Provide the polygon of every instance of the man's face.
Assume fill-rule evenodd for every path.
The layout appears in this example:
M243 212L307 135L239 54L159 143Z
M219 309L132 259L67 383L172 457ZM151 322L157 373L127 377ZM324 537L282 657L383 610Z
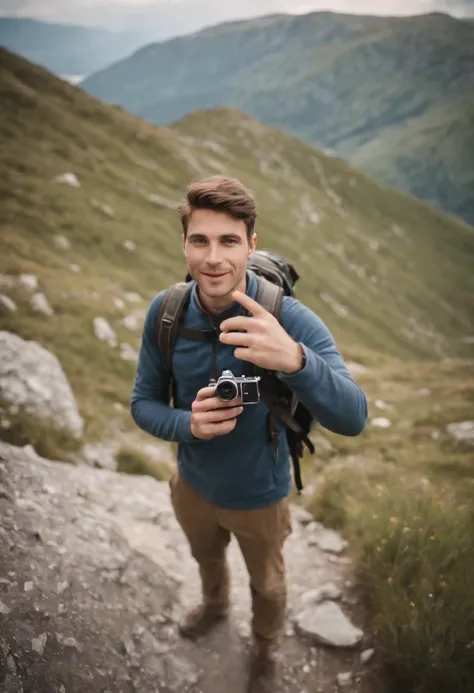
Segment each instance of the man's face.
M236 288L245 290L245 280L247 263L249 255L256 247L256 234L249 244L247 236L247 230L243 220L238 220L224 213L203 209L198 209L193 211L189 221L186 239L183 238L183 245L190 274L198 284L201 295L220 305L221 299L227 299Z

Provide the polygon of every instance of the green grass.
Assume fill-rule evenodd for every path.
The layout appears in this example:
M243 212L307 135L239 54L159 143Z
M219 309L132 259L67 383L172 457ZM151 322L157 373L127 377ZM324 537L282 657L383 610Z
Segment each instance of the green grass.
M326 433L333 449L305 464L305 479L316 488L306 503L316 519L342 531L350 544L365 603L370 613L375 642L382 654L390 690L394 693L439 693L450 690L462 693L470 692L474 673L474 589L472 585L474 570L474 480L473 447L453 440L445 429L450 422L471 419L474 394L474 365L472 361L447 361L436 364L422 364L415 370L409 365L392 364L359 378L371 398L370 416L384 415L393 422L388 430L369 426L360 437L351 441L341 441ZM374 404L376 399L384 401L388 408L379 412Z
M120 103L136 115L166 126L189 113L218 106L236 107L273 126L278 127L320 147L332 149L358 167L392 185L396 185L457 214L474 224L474 159L472 141L472 64L474 57L474 24L439 13L414 17L365 17L317 11L303 16L274 16L265 21L253 20L224 24L195 34L147 46L120 61L86 78L82 88L107 102Z

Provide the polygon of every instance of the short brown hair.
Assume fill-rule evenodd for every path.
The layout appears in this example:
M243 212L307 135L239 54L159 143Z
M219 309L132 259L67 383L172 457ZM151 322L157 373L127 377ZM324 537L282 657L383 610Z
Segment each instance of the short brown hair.
M237 179L220 176L211 176L191 183L187 190L185 198L181 202L178 209L185 238L187 234L189 221L193 210L198 209L208 209L226 213L236 219L242 219L245 223L247 230L247 236L249 241L253 234L257 215L256 202L251 192Z

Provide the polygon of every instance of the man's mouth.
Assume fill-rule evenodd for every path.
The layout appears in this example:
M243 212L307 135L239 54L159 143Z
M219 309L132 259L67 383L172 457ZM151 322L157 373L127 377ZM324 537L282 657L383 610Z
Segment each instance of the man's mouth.
M216 273L212 273L202 272L203 275L210 278L219 278L224 276L228 273L226 272Z

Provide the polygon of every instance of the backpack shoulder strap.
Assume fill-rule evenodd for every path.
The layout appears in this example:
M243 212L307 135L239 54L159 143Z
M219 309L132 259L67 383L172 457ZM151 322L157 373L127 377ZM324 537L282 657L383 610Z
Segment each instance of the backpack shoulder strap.
M256 297L256 301L269 312L271 313L280 321L282 299L284 292L282 288L265 279L265 278L257 274L258 288Z
M303 488L299 458L303 456L302 443L304 441L311 453L314 453L314 447L308 436L304 426L302 427L295 416L296 410L299 405L296 399L288 388L282 385L273 371L262 371L261 376L261 394L269 409L269 422L270 434L275 450L278 446L279 437L277 423L278 418L286 428L290 452L293 464L294 476L298 494L300 494ZM283 289L257 275L258 285L256 301L275 316L280 322L282 298L284 294Z
M166 290L161 303L158 320L158 345L167 371L171 374L172 370L172 358L174 346L177 338L180 324L187 303L190 295L191 287L190 283L180 282L173 285Z

